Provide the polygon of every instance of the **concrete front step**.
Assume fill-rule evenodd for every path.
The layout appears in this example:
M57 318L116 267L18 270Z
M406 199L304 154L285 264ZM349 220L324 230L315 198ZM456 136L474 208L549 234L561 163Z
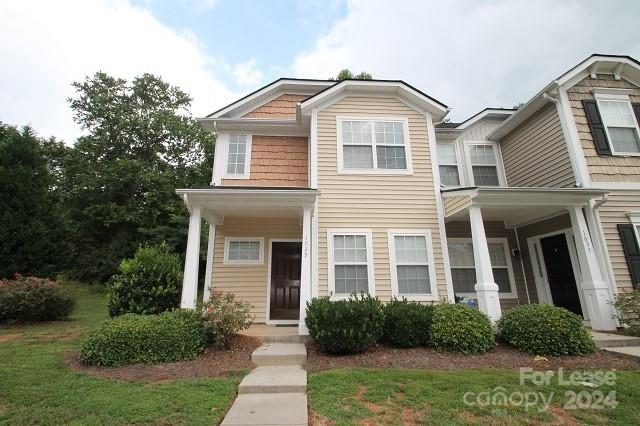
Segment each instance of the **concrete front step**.
M304 365L307 355L304 344L298 343L270 343L257 348L252 355L252 362L258 366L268 366L287 365L291 366L296 365Z
M603 348L604 351L611 352L624 357L631 359L640 360L640 346L626 346L624 347L611 347Z
M264 366L258 367L245 376L240 385L238 390L239 394L244 394L267 393L271 394L276 393L306 393L307 378L306 371L300 366Z
M264 343L305 343L309 336L295 335L265 335L263 336L256 336Z
M640 338L635 337L609 333L599 332L592 332L591 333L594 339L595 344L597 348L613 348L633 346L640 346Z
M278 425L287 426L294 425L305 426L308 424L307 403L307 396L303 393L281 393L277 394L240 394L237 398L221 424L223 426L256 425Z

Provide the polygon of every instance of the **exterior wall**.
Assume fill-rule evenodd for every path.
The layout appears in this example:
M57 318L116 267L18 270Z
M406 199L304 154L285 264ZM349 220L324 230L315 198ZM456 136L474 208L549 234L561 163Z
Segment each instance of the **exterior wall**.
M243 118L257 118L280 119L296 119L296 105L309 97L309 95L284 94L268 102L243 116Z
M566 91L568 95L583 150L591 178L593 182L640 182L640 157L619 155L611 156L599 156L596 151L590 130L582 103L582 99L593 99L592 88L599 87L632 89L633 93L630 97L631 102L636 103L640 102L640 88L623 79L617 81L611 75L598 75L597 79L586 78Z
M626 213L640 213L640 190L611 190L608 199L598 210L612 266L617 287L619 291L632 290L632 285L631 278L625 258L621 241L617 228L617 224L629 223L629 219Z
M304 137L274 136L262 136L254 135L252 139L250 173L250 179L222 179L222 185L255 186L283 186L308 187L308 139Z
M252 312L255 316L255 322L264 323L266 319L269 263L269 239L301 238L301 228L299 218L249 218L225 217L223 225L216 226L216 236L214 250L212 277L213 288L225 292L233 292L237 298L254 306ZM225 237L264 237L263 265L224 265Z
M438 288L438 297L446 296L446 288L431 161L427 132L427 122L425 116L394 98L346 97L318 113L318 182L321 193L318 199L318 287L320 295L328 295L327 228L356 228L371 229L372 234L375 292L383 301L391 298L391 288L387 229L427 229L431 231L435 265L435 280L431 280ZM372 174L350 175L340 175L337 171L337 149L336 116L357 116L408 117L408 122L413 171L413 175L376 175Z
M527 241L528 238L563 230L571 227L571 223L569 213L521 227L517 229L518 236L520 241L521 258L525 273L525 278L528 285L531 303L537 303L538 299L535 279L528 246Z
M507 180L510 187L572 187L576 184L569 155L556 107L550 103L503 138L500 142L501 149Z
M444 203L445 217L450 216L464 209L470 205L471 201L470 197L466 196L462 196L460 197L452 197L443 199Z
M508 309L520 304L524 304L528 303L527 290L525 283L523 265L520 259L515 258L511 255L511 260L514 276L517 295L517 299L509 298L511 299L501 298L500 303L502 310ZM517 248L517 241L515 233L512 229L506 229L503 222L489 221L485 221L484 225L487 238L507 238L510 251ZM470 222L450 222L446 224L446 232L448 238L471 238ZM532 289L535 294L535 287L529 286L529 291L531 296Z
M504 120L500 119L490 118L484 118L471 126L462 133L458 138L458 140L465 141L487 141L487 135L500 125Z

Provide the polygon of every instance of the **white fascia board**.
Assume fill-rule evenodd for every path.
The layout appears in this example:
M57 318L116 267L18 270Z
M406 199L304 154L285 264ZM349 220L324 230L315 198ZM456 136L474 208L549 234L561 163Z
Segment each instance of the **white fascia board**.
M508 118L510 116L517 112L517 110L494 109L493 108L487 109L482 112L477 114L471 118L464 121L459 126L455 127L455 130L462 130L466 129L470 127L474 124L489 116L504 116Z
M589 201L598 198L602 198L608 191L600 190L570 189L534 188L478 188L478 192L476 196L472 198L472 205L483 206L582 206L587 205Z

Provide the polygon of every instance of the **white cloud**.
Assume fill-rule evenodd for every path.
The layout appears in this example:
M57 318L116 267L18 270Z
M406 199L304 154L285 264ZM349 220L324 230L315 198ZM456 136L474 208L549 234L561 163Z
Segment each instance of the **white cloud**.
M4 58L0 71L0 121L18 125L31 123L41 135L63 137L68 144L81 133L75 124L66 99L74 94L71 83L101 70L119 77L130 78L145 72L154 73L179 86L193 97L192 112L197 116L208 113L238 97L214 76L211 70L214 65L224 68L223 60L209 57L194 34L187 31L178 32L162 24L146 9L123 0L110 1L106 0L86 1L81 0L41 1L20 0L0 2L0 13L3 23L0 27L0 57Z
M232 71L236 81L241 85L246 86L255 86L259 84L262 80L263 76L262 72L255 67L257 63L255 59L251 59L243 63L239 63L234 66Z
M329 33L318 39L313 49L298 56L293 63L297 76L321 78L335 75L340 69L347 67L356 72L363 70L371 72L375 78L404 79L453 108L452 117L457 120L463 119L487 106L511 106L527 100L546 84L591 53L626 54L640 58L640 30L635 19L640 15L640 1L615 2L577 1L560 2L555 0L535 1L498 0L489 2L449 1L386 1L352 0L349 5L347 16L335 24Z

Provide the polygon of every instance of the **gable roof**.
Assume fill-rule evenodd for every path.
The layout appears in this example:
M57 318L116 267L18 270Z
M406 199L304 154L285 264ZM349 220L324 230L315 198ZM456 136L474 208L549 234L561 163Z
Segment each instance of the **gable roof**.
M515 113L488 135L489 139L500 139L525 121L541 108L549 102L549 96L556 93L561 86L566 89L571 87L590 75L595 77L596 74L612 74L617 79L624 78L640 86L640 61L626 55L612 55L595 53L570 69L548 84Z

